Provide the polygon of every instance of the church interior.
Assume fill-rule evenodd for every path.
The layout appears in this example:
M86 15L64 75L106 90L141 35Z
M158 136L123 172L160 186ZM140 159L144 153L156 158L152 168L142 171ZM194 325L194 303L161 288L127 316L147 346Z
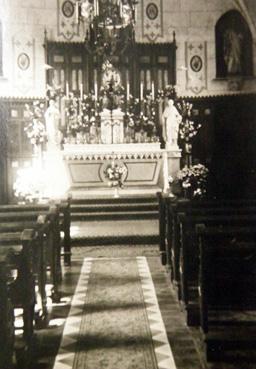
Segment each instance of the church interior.
M256 369L256 29L256 1L251 0L0 0L0 347L0 369Z

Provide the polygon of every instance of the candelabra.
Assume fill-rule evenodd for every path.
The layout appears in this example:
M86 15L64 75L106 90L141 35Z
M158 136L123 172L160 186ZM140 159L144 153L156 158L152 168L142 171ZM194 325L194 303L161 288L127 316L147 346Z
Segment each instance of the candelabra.
M124 53L133 43L135 39L134 29L136 14L136 0L77 0L76 5L77 23L83 22L87 24L85 38L85 46L88 51L103 59L111 59L112 56Z

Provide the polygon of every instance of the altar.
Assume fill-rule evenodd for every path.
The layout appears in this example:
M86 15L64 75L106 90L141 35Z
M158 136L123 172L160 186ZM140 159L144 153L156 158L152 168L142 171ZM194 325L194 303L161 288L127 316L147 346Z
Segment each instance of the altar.
M109 182L105 174L107 166L114 160L118 164L126 167L126 173L123 182L125 192L135 190L154 193L166 187L166 182L168 175L175 176L179 169L180 159L180 151L177 146L166 150L160 148L160 143L137 143L135 144L103 144L87 145L69 144L65 145L62 153L69 177L70 183L70 192L76 192L97 189L107 189L109 186ZM167 161L165 167L164 163L165 157Z

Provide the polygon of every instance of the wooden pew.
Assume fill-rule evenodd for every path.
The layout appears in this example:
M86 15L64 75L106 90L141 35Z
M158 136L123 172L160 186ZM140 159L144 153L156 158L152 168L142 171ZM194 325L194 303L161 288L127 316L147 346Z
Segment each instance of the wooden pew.
M38 328L38 321L41 327L45 327L47 323L46 286L46 278L45 248L49 246L54 239L54 232L52 230L53 224L50 217L55 214L51 212L48 216L44 216L40 223L38 222L34 229L26 229L20 233L20 245L8 245L5 247L0 247L0 255L13 270L16 269L16 277L6 285L7 278L3 271L1 280L3 285L8 287L3 288L3 299L0 303L0 310L2 307L3 317L10 312L5 310L9 307L7 304L9 300L13 309L21 308L23 312L23 332L22 339L17 339L14 346L19 367L26 367L32 362L34 339L34 327ZM9 358L11 347L1 359ZM36 316L35 308L36 300L39 315ZM3 337L0 333L0 339L8 334L3 330ZM39 294L36 293L36 283L38 287ZM10 323L13 323L10 318Z
M169 195L162 192L157 192L158 203L159 221L159 249L161 260L162 265L170 265L167 260L167 234L168 236L167 227L167 206Z
M240 352L251 350L255 350L256 346L256 227L207 227L204 225L197 225L197 234L199 239L200 257L200 275L199 279L200 297L200 323L206 350L206 358L210 361L215 361L222 360L233 351L237 362Z
M179 224L177 220L178 213L182 212L186 214L209 214L216 215L237 213L238 214L251 213L251 214L255 213L256 205L256 201L238 200L224 200L220 201L216 200L208 200L192 201L185 199L164 198L165 203L166 215L165 238L167 241L165 244L166 248L165 252L168 270L171 270L171 278L174 285L177 289L177 292L180 298L180 274L179 270L180 250L180 235Z
M179 266L180 274L181 298L181 302L184 306L188 326L189 325L198 325L199 321L199 311L198 288L199 258L199 252L196 234L196 224L204 224L208 226L220 226L224 228L231 226L256 226L256 214L248 214L234 215L230 214L226 215L196 215L196 216L179 213L178 218L180 233L181 246L180 253L180 262Z
M30 221L37 218L38 214L45 215L49 210L49 206L57 206L59 215L59 223L60 231L64 233L63 242L63 250L62 254L64 257L64 263L67 267L71 265L71 250L70 227L71 219L70 212L70 208L71 198L70 195L67 199L59 201L52 201L48 204L28 204L0 205L0 232L6 231L7 233L10 229L12 233L14 228L16 228L17 232L30 227ZM20 224L21 220L23 220L23 224ZM26 227L26 221L28 222Z
M30 207L27 209L23 206L21 211L17 212L18 208L15 205L15 213L12 207L9 207L7 212L0 212L0 218L5 219L0 225L0 249L20 244L20 236L22 231L25 227L33 229L37 232L38 236L37 240L38 246L37 253L39 254L34 256L34 272L39 282L39 297L43 304L41 307L41 315L43 317L46 310L44 301L46 300L44 293L45 275L45 269L47 265L49 266L51 281L53 285L52 292L52 299L56 302L58 302L59 298L58 286L60 282L61 278L60 249L60 236L59 211L57 207L53 206L49 209L44 208L45 211L38 218L38 214L34 208L32 212ZM47 261L45 258L45 248L47 251Z
M14 342L15 337L14 334L14 308L10 297L9 290L9 281L11 274L11 268L8 262L6 255L0 255L0 348L1 346L0 355L0 368L5 369L11 369L13 366Z

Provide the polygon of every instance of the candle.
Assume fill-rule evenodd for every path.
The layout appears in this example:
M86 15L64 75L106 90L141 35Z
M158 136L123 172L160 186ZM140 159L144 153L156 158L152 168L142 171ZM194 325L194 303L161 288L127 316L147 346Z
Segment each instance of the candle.
M98 0L96 0L96 15L99 15L99 5Z
M155 98L155 94L154 81L152 81L152 100L156 99Z
M78 25L79 21L79 3L80 2L76 1L75 8L75 16L76 22Z
M95 81L95 87L94 85L95 95L95 102L97 102L98 98L98 90L97 81Z
M97 14L96 11L97 13L96 4L96 0L94 0L94 16L98 15Z
M80 86L80 99L83 100L83 83L81 83Z
M122 5L122 0L120 2L120 17L123 18L123 5L122 7L123 3Z
M69 85L67 81L66 83L66 95L68 99L69 97Z
M142 102L143 98L143 82L141 82L140 87L140 99Z
M129 101L130 93L130 85L128 80L127 85L127 101Z

